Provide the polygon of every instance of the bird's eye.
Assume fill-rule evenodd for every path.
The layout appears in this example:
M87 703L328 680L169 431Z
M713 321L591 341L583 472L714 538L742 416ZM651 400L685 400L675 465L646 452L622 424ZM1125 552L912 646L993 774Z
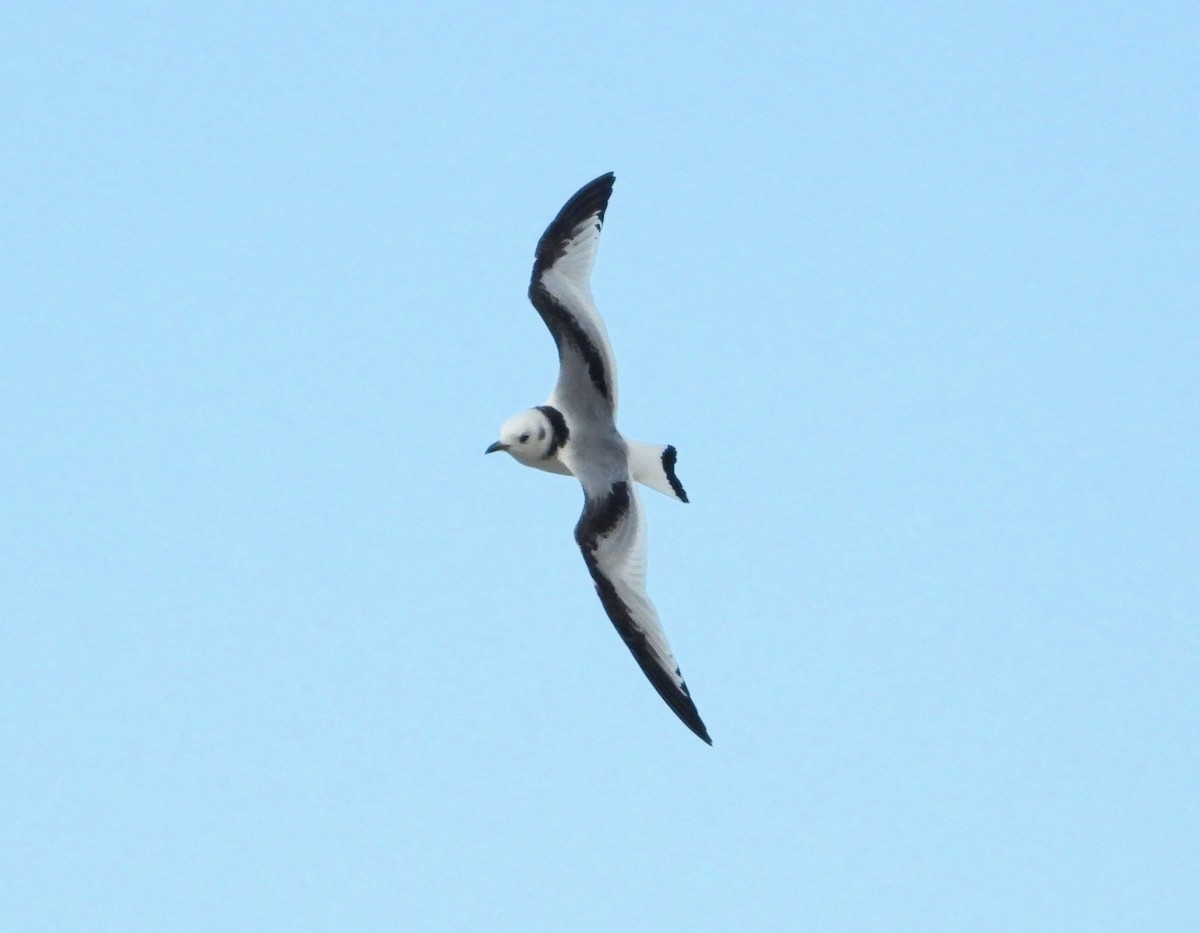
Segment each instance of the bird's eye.
M529 433L522 433L518 438L518 443L525 444L529 439Z

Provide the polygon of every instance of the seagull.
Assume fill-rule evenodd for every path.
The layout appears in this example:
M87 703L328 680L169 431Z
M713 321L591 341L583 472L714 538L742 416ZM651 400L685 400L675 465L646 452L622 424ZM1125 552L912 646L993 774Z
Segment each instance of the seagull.
M689 500L675 472L677 453L673 446L642 443L623 438L616 426L617 384L614 357L604 324L591 297L590 276L615 175L607 173L586 184L566 203L538 241L528 295L550 332L558 351L560 375L547 403L514 415L499 429L499 439L487 448L486 453L505 451L521 464L553 473L576 476L586 497L574 534L603 608L652 685L679 719L708 745L713 744L682 677L646 588L646 522L635 484L641 483L683 503Z

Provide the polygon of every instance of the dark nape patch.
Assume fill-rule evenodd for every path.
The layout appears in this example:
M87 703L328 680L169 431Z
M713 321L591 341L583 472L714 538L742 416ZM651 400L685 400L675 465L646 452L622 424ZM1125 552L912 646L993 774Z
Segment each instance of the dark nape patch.
M529 298L551 332L562 361L564 339L576 349L585 362L590 379L603 398L610 401L612 397L608 383L606 366L598 347L594 344L577 320L537 279L536 274L529 290Z
M569 438L569 430L564 417L560 411L551 405L537 406L537 410L543 413L551 424L551 443L543 459L551 459Z
M675 468L677 457L677 450L672 446L668 445L663 452L661 460L663 468L671 488L682 502L688 503L689 499L675 472Z

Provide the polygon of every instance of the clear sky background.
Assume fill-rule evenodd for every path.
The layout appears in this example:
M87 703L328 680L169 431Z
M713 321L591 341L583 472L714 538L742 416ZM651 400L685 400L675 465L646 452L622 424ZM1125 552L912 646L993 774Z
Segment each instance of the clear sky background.
M9 4L0 24L0 926L15 931L1200 930L1200 13L1195 3L1041 3L456 3ZM602 613L571 535L582 499L577 484L483 454L503 419L546 398L557 370L552 341L524 295L536 239L570 193L608 169L618 175L593 284L619 359L624 432L677 446L690 506L648 492L651 590L715 747L704 746L659 701Z

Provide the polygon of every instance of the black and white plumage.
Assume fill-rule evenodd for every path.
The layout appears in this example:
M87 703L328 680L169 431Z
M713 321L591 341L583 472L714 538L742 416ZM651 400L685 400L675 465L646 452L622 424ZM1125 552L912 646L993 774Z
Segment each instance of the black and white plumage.
M514 416L500 428L500 438L486 452L505 451L525 465L578 478L586 500L574 534L605 611L650 682L678 717L705 742L712 743L677 665L646 588L646 522L636 486L639 482L683 502L689 500L675 472L676 448L627 440L616 429L617 382L615 362L606 331L590 293L590 276L614 178L610 172L585 185L565 205L538 242L528 296L555 340L560 364L558 380L547 403Z

